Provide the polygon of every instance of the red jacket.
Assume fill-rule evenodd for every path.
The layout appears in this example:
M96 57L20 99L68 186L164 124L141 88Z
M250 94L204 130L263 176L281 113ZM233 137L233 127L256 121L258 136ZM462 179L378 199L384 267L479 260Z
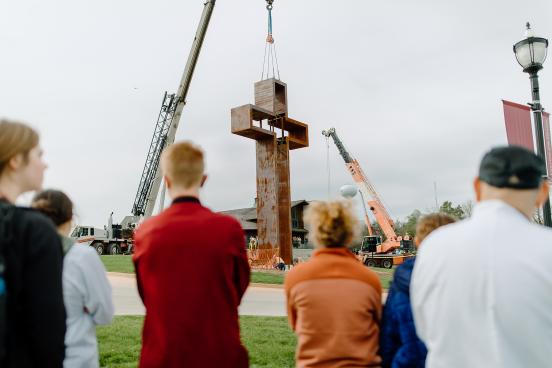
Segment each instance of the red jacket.
M177 367L248 367L248 355L240 340L238 306L250 280L250 270L246 255L244 235L239 223L231 217L214 213L201 205L197 199L190 197L183 197L175 200L169 209L143 223L136 232L134 261L140 295L146 308L146 314L143 331L143 343L140 361L140 368Z

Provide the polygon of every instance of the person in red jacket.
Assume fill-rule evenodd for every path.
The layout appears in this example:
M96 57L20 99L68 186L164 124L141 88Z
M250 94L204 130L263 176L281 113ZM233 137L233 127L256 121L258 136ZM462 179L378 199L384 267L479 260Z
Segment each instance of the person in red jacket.
M231 217L211 212L199 202L199 191L206 179L202 151L190 142L180 142L172 145L162 153L161 165L168 192L173 201L171 206L157 216L151 218L138 227L135 236L135 253L133 257L139 292L146 309L140 364L140 368L161 367L248 367L248 355L240 340L238 307L250 281L250 270L246 254L244 233L238 221Z

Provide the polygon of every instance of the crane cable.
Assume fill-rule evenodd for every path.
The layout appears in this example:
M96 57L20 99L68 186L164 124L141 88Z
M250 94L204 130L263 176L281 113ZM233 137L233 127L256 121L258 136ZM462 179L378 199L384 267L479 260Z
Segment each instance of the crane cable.
M265 47L263 62L263 66L261 80L265 80L265 69L266 71L266 79L270 78L270 71L272 71L272 78L280 79L280 75L275 43L274 42L274 38L272 34L272 18L273 0L266 0L267 4L266 8L268 12L268 28L266 40Z

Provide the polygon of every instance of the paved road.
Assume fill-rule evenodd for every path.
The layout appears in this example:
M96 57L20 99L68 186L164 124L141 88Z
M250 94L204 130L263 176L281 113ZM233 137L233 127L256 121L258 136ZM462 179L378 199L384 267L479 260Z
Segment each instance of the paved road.
M249 286L239 309L240 315L273 316L286 316L285 299L284 290L280 288L258 287L253 287ZM108 277L113 289L113 295L116 315L142 315L146 312L138 294L135 279L133 275L118 275L110 273Z
M239 310L240 315L271 316L286 316L285 296L283 288L250 286L245 295ZM134 275L128 274L129 275L108 273L108 277L113 289L113 295L116 315L145 315L145 309L138 294ZM388 295L385 291L382 298L383 303Z

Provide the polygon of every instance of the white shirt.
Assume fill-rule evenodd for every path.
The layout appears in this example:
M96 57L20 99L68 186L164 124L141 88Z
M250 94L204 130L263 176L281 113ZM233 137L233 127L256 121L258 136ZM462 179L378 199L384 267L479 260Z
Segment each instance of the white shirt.
M67 329L65 337L66 355L64 362L64 368L73 367L77 368L99 367L98 349L95 329L97 324L110 324L114 313L111 287L107 279L105 268L95 250L88 245L78 244L72 246L64 258L63 273L63 294L67 317Z
M503 202L494 200L481 202L475 208L472 218L458 223L446 226L435 231L422 243L414 268L411 285L411 300L417 333L429 349L425 367L462 367L538 368L552 366L552 230L532 223L517 210Z

